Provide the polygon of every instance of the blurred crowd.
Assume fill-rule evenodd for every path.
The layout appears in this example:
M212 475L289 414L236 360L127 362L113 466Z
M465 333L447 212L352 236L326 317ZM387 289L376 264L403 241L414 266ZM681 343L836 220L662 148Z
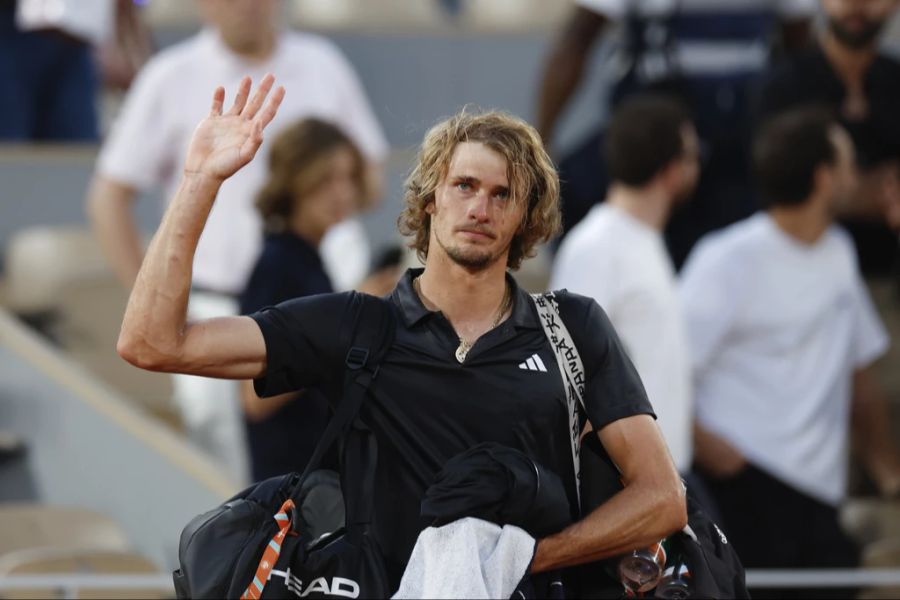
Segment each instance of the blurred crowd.
M884 385L885 361L900 307L900 63L883 50L879 34L900 7L899 0L574 0L569 18L554 35L536 91L535 124L550 146L562 114L583 83L597 42L615 34L619 42L603 67L616 76L612 91L595 108L609 118L557 158L562 181L565 234L546 254L553 256L548 285L591 296L605 309L640 373L676 465L690 486L706 499L748 567L833 567L858 565L860 551L839 525L838 512L849 491L852 454L872 491L892 500L900 496L900 465L889 408L900 392ZM205 26L195 35L156 53L137 3L129 0L0 0L0 139L7 141L98 140L97 94L102 84L128 90L101 148L85 205L96 239L124 287L133 285L145 248L134 214L140 193L158 187L170 198L177 186L188 140L218 84L233 91L242 77L274 73L289 92L257 159L224 184L197 249L189 311L196 318L248 313L291 298L350 288L384 295L398 279L407 257L395 249L373 255L359 214L377 207L385 191L384 167L390 147L353 66L327 37L282 28L278 0L195 0ZM329 415L326 393L315 389L263 400L247 384L177 375L173 390L188 436L243 482L303 468ZM442 10L458 12L460 3L444 0Z

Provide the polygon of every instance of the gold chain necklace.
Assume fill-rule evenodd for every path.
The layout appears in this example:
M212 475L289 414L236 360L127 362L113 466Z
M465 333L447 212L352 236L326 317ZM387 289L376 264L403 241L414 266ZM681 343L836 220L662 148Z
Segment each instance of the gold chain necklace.
M505 282L504 296L498 308L498 312L488 331L497 327L505 314L509 309L512 303L512 297L510 293L509 286ZM455 357L460 364L464 363L468 354L474 343L466 340L461 336L458 336L460 342L455 352ZM413 281L413 287L421 299L424 300L418 276Z

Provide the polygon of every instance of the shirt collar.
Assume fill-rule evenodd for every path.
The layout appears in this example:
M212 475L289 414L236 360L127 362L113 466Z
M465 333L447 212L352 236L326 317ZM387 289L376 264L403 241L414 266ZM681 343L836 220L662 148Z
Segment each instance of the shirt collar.
M424 272L423 268L410 268L400 280L391 295L393 301L399 308L407 326L412 327L428 316L436 314L439 311L432 311L425 307L414 287L413 280ZM529 294L520 288L511 274L507 273L506 277L514 299L512 313L509 319L515 327L532 329L541 327L533 302Z

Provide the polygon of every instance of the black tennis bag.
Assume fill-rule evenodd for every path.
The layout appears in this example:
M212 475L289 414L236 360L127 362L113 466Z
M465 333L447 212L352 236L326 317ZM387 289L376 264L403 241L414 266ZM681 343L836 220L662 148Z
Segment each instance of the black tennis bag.
M179 547L179 566L173 575L177 598L382 598L391 595L380 549L370 533L371 507L378 451L373 434L358 417L359 409L378 372L378 367L393 341L395 323L392 309L386 300L363 294L355 294L351 303L351 318L344 321L353 324L342 398L303 474L291 473L253 485L211 511L195 517L182 531ZM341 442L341 475L318 468L326 452L337 442Z
M688 598L737 599L750 598L745 579L745 571L736 552L716 523L707 515L702 506L687 487L688 528L670 535L691 575L693 589ZM585 513L605 502L622 488L619 472L596 435L586 435L583 441L581 456L581 500ZM591 563L576 567L580 598L619 598L622 593L622 584L612 577L607 564Z

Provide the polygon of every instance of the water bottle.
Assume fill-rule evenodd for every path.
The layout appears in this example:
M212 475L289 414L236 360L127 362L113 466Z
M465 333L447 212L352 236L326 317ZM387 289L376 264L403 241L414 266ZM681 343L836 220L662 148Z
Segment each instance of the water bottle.
M666 568L663 575L656 588L655 595L656 598L663 598L671 600L683 600L689 598L693 591L691 575L686 565L682 561L677 561L674 565Z
M664 546L665 539L647 548L639 549L623 556L618 563L618 574L622 583L628 591L642 593L657 587L662 577L666 562L666 550Z

